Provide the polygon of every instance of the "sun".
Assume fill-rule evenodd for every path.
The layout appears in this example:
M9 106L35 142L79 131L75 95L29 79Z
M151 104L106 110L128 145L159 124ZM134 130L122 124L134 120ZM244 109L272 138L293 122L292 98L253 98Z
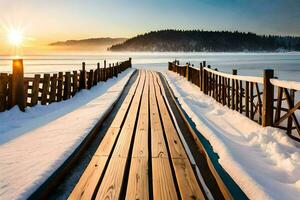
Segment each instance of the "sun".
M15 46L19 46L23 41L23 34L21 30L13 29L9 31L8 36L9 43Z

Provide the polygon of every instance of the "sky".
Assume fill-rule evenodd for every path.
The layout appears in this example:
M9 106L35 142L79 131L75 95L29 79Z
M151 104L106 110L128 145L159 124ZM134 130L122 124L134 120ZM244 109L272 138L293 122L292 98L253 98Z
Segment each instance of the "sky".
M300 0L0 0L0 40L6 41L8 29L12 27L18 27L22 29L28 44L47 44L57 40L80 39L94 37L131 37L148 31L164 29L192 29L215 30L223 30L253 32L260 34L291 35L300 36ZM0 47L3 47L5 42L1 42Z

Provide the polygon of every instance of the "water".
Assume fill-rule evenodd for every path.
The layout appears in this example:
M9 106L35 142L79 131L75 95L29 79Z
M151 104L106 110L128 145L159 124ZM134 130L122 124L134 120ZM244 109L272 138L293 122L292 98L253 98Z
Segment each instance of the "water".
M239 74L246 75L262 76L263 69L275 69L275 75L281 79L288 80L300 81L300 52L282 53L159 53L146 53L142 52L136 53L114 53L110 52L96 53L89 53L84 52L80 53L72 54L63 53L55 55L56 54L26 56L22 57L24 59L25 71L26 74L41 73L53 73L61 71L65 71L80 70L82 61L86 62L87 69L95 68L98 61L102 65L105 58L109 64L132 57L133 66L137 68L148 68L160 71L167 70L167 62L175 59L180 60L181 65L190 62L196 67L198 67L200 62L204 60L214 68L217 68L221 71L231 73L232 69L237 69ZM6 56L0 56L0 72L11 72L11 61L12 57Z

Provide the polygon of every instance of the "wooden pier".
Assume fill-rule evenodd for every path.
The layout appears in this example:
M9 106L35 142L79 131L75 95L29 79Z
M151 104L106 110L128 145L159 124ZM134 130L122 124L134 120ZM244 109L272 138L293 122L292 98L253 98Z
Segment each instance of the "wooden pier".
M132 86L122 105L110 126L99 146L77 184L70 195L68 199L118 199L120 198L131 199L206 199L205 194L200 186L199 181L176 129L166 103L163 97L163 88L157 73L146 71L139 71L138 78Z

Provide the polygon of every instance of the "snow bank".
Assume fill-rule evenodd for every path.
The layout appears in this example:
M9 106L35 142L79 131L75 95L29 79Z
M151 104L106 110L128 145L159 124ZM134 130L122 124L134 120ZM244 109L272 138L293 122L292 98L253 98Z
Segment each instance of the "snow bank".
M168 72L164 74L170 85L183 108L195 123L198 130L209 140L215 151L220 157L219 162L246 194L251 199L299 199L300 193L300 150L296 143L279 130L271 127L264 128L242 115L218 103L212 98L203 94L197 87L188 82L183 78L172 72Z
M45 106L38 105L32 108L28 108L25 113L21 113L17 108L11 110L0 114L0 119L1 123L0 128L0 199L25 199L41 185L68 157L81 142L107 110L120 95L125 85L134 71L134 69L128 69L116 78L111 79L104 83L103 82L89 90L84 90L78 93L71 99L66 101Z

